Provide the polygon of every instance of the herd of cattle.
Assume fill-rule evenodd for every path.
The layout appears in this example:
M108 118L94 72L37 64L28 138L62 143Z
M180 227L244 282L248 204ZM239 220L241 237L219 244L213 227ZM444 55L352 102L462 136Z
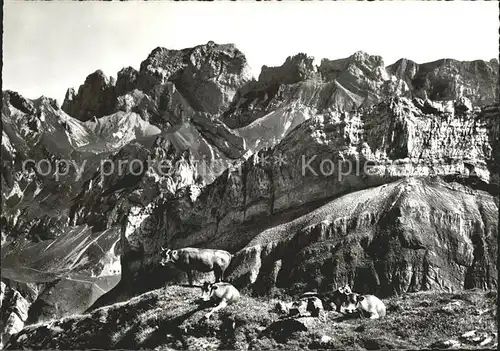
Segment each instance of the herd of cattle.
M170 263L174 264L177 268L187 273L189 284L193 287L193 271L208 272L214 272L215 278L215 283L205 282L202 286L202 300L206 302L218 302L218 305L205 315L207 319L215 312L237 301L240 296L239 291L231 284L223 281L225 272L231 263L232 255L228 252L223 250L190 248L185 248L174 250L162 248L160 265L164 266ZM356 315L375 319L386 316L386 309L384 303L374 295L361 295L353 292L347 284L328 294L324 294L328 303L335 307L336 311L348 315ZM300 315L301 305L313 316L318 316L323 307L323 303L318 293L309 292L303 294L298 301L291 303L280 303L276 306L280 312L290 315Z

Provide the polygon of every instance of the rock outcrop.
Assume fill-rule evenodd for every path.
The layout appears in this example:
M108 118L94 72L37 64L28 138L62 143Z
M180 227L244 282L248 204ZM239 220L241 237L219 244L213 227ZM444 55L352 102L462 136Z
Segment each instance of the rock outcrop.
M444 59L422 64L418 64L408 59L401 59L392 65L387 67L387 70L406 83L410 88L414 97L439 101L456 100L462 97L466 97L475 105L481 105L498 104L499 93L498 82L495 81L495 77L498 77L498 59L493 59L488 62L480 60L472 61L459 61L451 59Z
M116 87L113 81L105 76L101 70L89 75L77 93L72 89L68 90L62 108L69 114L83 121L96 117L98 118L113 112L116 98L137 89L152 96L156 95L155 90L171 81L181 91L183 96L196 111L205 112L216 114L221 113L227 109L238 89L251 80L251 72L244 55L232 44L220 45L210 42L204 45L182 50L171 50L159 47L152 51L146 60L142 62L139 72L130 67L122 69L117 76Z
M116 92L114 86L115 82L114 78L108 78L100 69L88 76L83 84L79 87L78 92L71 88L67 91L62 107L65 112L81 121L86 121L112 113L116 98Z
M9 340L12 335L14 335L23 329L24 324L28 317L28 314L30 303L19 291L14 288L10 287L2 280L0 283L0 310L1 308L0 323L2 331L0 337L0 347L3 348L4 344Z

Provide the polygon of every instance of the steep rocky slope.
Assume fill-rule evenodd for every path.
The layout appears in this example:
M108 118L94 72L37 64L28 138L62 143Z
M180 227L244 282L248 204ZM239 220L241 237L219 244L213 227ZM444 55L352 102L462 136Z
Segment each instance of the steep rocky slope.
M4 92L3 97L2 123L3 127L2 156L5 161L2 165L2 199L4 203L2 218L4 224L1 237L5 239L5 232L9 232L10 237L26 236L31 239L36 238L43 239L54 238L61 228L69 225L68 212L72 198L79 192L82 182L89 178L98 168L101 160L120 149L124 145L135 139L159 134L160 130L146 122L134 113L119 113L106 117L103 121L82 123L67 115L51 100L43 97L33 101L26 99L14 92Z
M27 100L15 92L5 91L3 95L2 122L2 246L1 250L2 266L2 282L9 285L23 284L34 285L36 289L14 289L21 298L14 301L27 301L19 318L7 323L6 332L27 320L32 322L83 311L100 296L114 286L120 279L120 248L116 245L120 237L117 230L96 231L86 225L77 227L70 220L70 210L73 199L77 196L86 180L96 172L101 161L132 140L158 134L159 129L142 120L138 115L121 113L119 123L109 123L117 116L109 116L101 129L96 122L91 121L83 123L69 116L58 107L53 100L43 97L36 100ZM2 318L10 318L2 313Z
M33 295L37 295L37 287L32 285L27 287L27 292L21 294L16 287L9 287L4 281L0 281L0 324L1 328L0 343L0 347L3 347L5 342L9 340L11 336L22 330L24 324L28 317L28 313L30 305L33 301Z
M320 112L331 108L342 111L350 111L363 105L368 105L392 95L403 95L409 90L404 82L397 79L386 71L382 57L372 56L362 52L358 52L346 59L334 60L323 59L319 67L313 65L314 58L301 54L287 58L286 62L280 67L268 67L264 66L257 82L241 92L239 97L224 115L224 121L231 127L235 128L242 127L278 108L286 106L297 100L302 105Z
M476 287L490 289L497 288L496 249L498 201L493 196L480 192L472 192L464 187L432 181L415 180L411 179L348 194L332 201L316 210L287 223L269 228L253 238L236 256L235 270L231 274L232 279L242 285L255 284L255 289L265 292L274 286L291 289L312 289L326 290L347 282L357 291L385 296L411 291L430 290L454 291Z
M133 296L164 284L167 280L182 281L183 275L171 267L158 268L159 246L179 247L188 245L225 248L236 254L229 278L259 295L277 289L290 292L314 288L322 290L348 282L358 289L384 295L430 289L453 290L475 287L490 289L497 287L496 272L498 199L498 62L442 60L421 64L404 59L386 67L381 58L360 52L339 60L324 59L318 67L305 53L289 57L281 67L263 67L258 80L252 80L245 56L234 45L210 43L182 50L154 49L138 70L128 67L118 72L116 80L99 71L89 75L78 91L69 90L61 109L49 98L29 100L14 92L3 92L2 137L2 170L2 262L2 278L10 292L18 290L23 308L7 333L18 331L24 321L34 322L81 312L95 302L94 308ZM21 168L22 160L48 160L53 172L44 173L35 167ZM73 161L58 173L53 170L60 159ZM7 309L1 320L12 318Z
M178 52L183 58L182 70L170 72L177 82L167 81L168 61L177 55L169 50L155 49L144 63L138 86L134 86L134 69L124 69L119 73L117 82L98 71L88 77L77 93L70 89L61 110L54 100L43 98L31 101L10 90L3 93L2 125L2 157L10 162L2 163L2 259L2 276L8 284L19 281L43 285L32 303L32 322L81 311L91 305L94 300L112 287L120 277L119 256L123 245L118 245L120 220L112 221L120 211L121 199L130 195L133 210L155 200L160 202L187 184L212 181L232 158L242 156L244 141L208 113L191 108L190 104L213 111L224 107L249 75L244 56L231 45L210 44ZM136 176L114 179L119 185L104 182L103 166L109 166L111 160L122 160L128 153L130 161L146 155L163 162L166 155L173 165L163 167L163 172L148 168L145 158L145 173ZM197 168L187 169L177 161L192 160L189 154L199 160L207 159L207 165L201 164L198 168L207 169L197 180ZM53 247L37 260L31 258L35 247ZM160 70L166 81L156 81ZM89 204L89 211L78 211ZM110 212L116 214L103 222ZM183 89L183 96L177 90L176 85ZM50 295L60 298L56 304ZM156 121L157 127L149 123L150 119ZM60 254L69 255L61 260ZM126 194L115 195L120 190ZM93 220L97 213L99 220Z

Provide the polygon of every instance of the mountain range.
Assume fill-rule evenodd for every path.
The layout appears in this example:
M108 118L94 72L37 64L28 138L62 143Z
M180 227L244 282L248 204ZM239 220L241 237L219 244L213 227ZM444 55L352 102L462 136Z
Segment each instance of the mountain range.
M256 295L268 296L278 291L294 294L313 289L323 291L348 283L357 291L387 296L426 290L455 291L473 288L497 289L499 88L497 60L468 62L446 59L420 64L404 58L386 67L381 57L358 52L344 59L323 59L317 67L314 58L302 53L287 58L281 67L263 67L257 80L253 79L245 55L233 45L211 43L181 50L155 48L137 70L129 66L119 71L115 80L99 70L89 75L78 90L68 89L62 106L46 96L32 101L13 91L3 91L2 118L2 235L1 258L2 343L29 324L61 317L121 301L172 282L185 281L185 276L173 268L159 266L161 247L193 246L226 249L235 255L227 278L237 287Z

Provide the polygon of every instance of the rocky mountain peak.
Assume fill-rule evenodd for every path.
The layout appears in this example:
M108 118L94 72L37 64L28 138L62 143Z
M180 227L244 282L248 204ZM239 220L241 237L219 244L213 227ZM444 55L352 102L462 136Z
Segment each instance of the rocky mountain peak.
M42 96L37 99L33 100L36 104L41 105L46 105L50 106L55 109L60 109L60 107L57 100L53 98L47 97L42 95Z
M112 77L108 78L101 70L98 70L88 76L83 84L79 88L77 94L73 89L69 89L66 94L65 99L62 105L63 110L70 115L82 121L91 120L94 116L99 117L112 113L116 100L116 94L114 86L115 81Z
M36 114L36 109L32 101L23 97L23 96L18 93L13 91L8 90L3 92L3 102L2 106L5 108L10 103L14 107L19 110L27 114L31 114L32 115Z
M325 81L332 81L338 78L341 74L345 74L347 73L351 75L356 76L360 79L364 77L371 78L380 78L381 75L384 80L388 80L388 75L386 74L383 59L379 56L371 55L362 51L359 51L348 57L343 59L332 60L323 58L318 69Z
M223 79L225 74L230 75L242 76L243 80L250 80L250 70L248 66L246 58L243 53L236 48L233 44L217 44L212 41L206 44L180 50L172 50L161 47L154 49L150 54L146 60L141 63L140 73L142 82L141 88L146 91L158 84L164 84L168 81L176 82L178 80L186 83L188 79L207 80L218 80L223 84L227 84L231 83L231 79Z
M133 90L137 87L137 83L139 72L134 68L129 66L124 68L119 71L117 75L116 88L116 93L118 97L129 92Z
M309 56L304 53L300 53L293 56L289 56L281 66L275 67L262 66L261 72L258 80L259 84L266 86L273 84L277 85L280 84L292 84L312 78L316 75L317 69L314 64L314 57Z
M382 57L377 55L371 55L363 51L357 51L352 55L348 58L352 63L361 64L375 68L378 67L385 67L385 65Z
M422 64L418 64L410 60L403 59L387 67L387 70L398 78L406 82L410 88L413 96L423 98L428 98L432 100L454 100L464 96L468 98L474 105L482 106L490 104L497 103L499 94L498 89L498 63L494 60L487 62L482 60L468 61L460 61L452 59L442 59Z
M253 78L245 56L232 44L217 44L211 41L207 44L180 50L173 50L161 47L155 48L141 64L139 72L130 66L118 71L116 85L113 78L108 78L103 72L99 70L88 76L77 92L72 89L68 89L62 109L69 114L83 121L90 120L94 115L98 118L116 112L122 104L123 96L136 89L151 96L158 104L160 99L166 100L161 96L167 84L173 84L193 110L215 114L219 114L226 110L233 99L237 91Z
M402 58L393 64L388 67L388 70L399 79L404 79L409 78L410 80L414 78L418 70L419 66L416 62L405 58Z
M147 91L157 84L164 84L169 80L171 76L175 74L185 67L184 58L187 50L171 50L161 47L156 47L140 65L140 72L141 78L140 86L143 90Z
M197 46L190 51L187 58L186 66L177 81L175 81L177 87L196 110L217 114L224 112L229 106L238 90L253 78L245 56L232 44L225 44L219 45L212 42L206 45Z

